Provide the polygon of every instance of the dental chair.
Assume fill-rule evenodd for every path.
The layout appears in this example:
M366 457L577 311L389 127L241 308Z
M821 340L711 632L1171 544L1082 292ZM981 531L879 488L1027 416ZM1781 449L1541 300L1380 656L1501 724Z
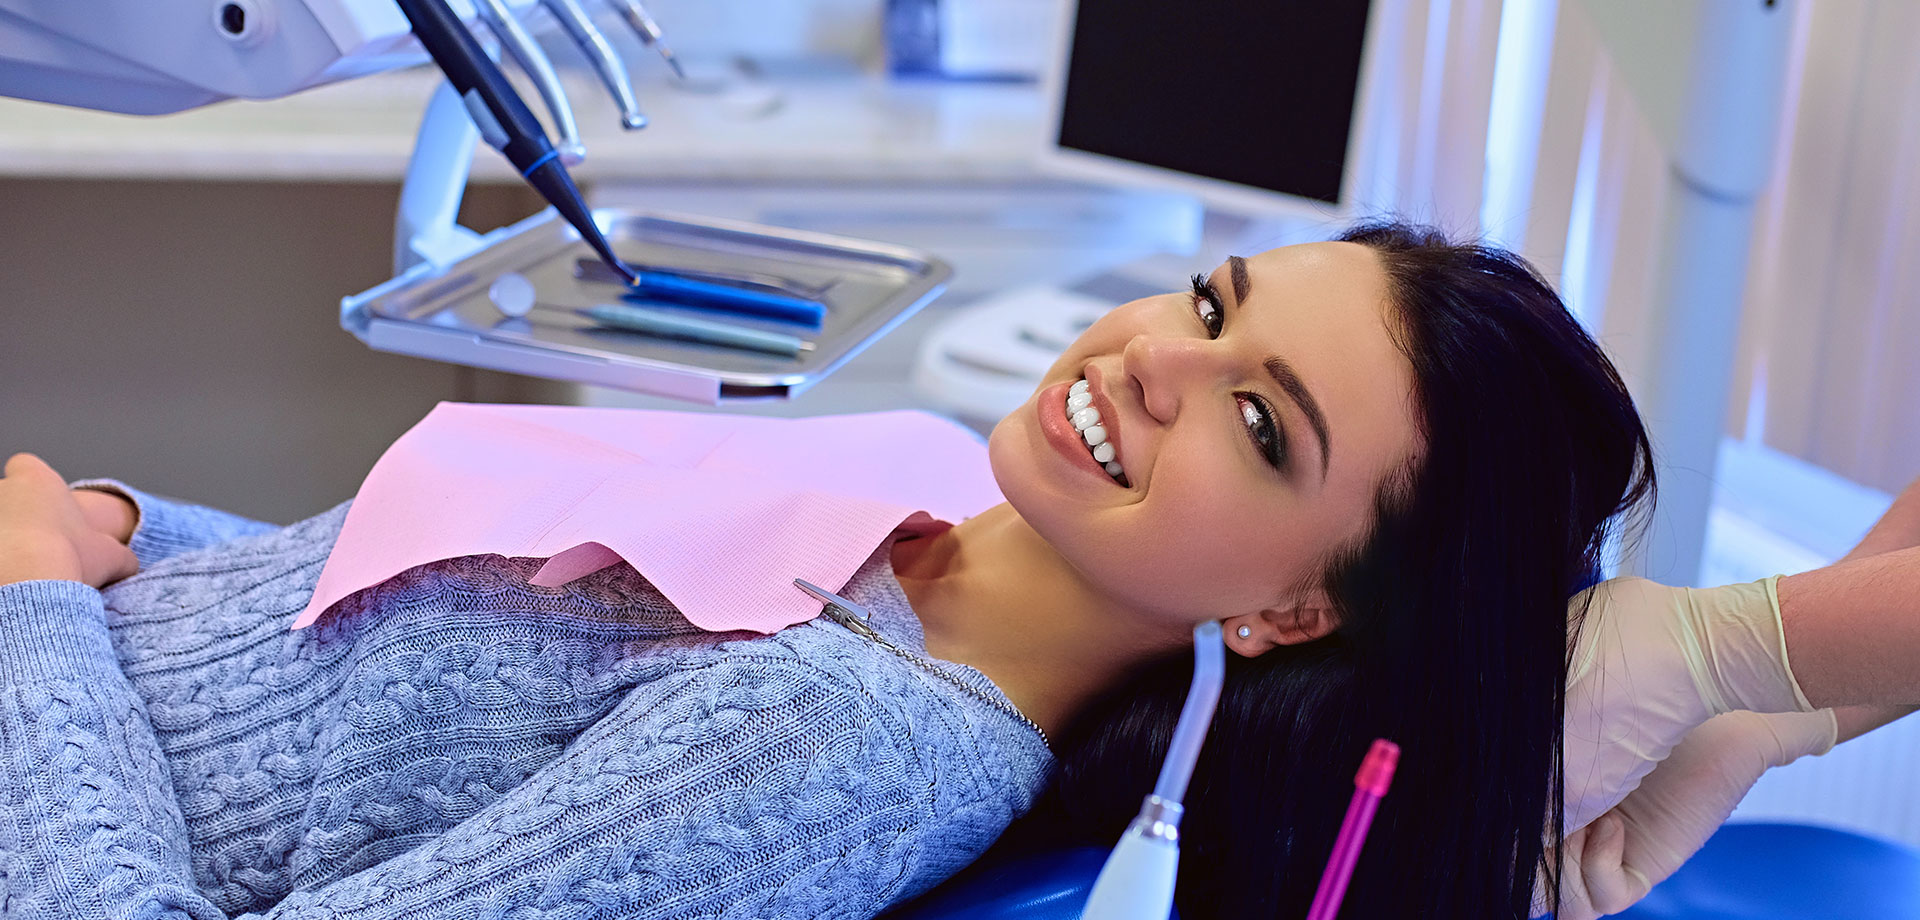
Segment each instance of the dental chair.
M1808 825L1755 823L1728 825L1715 834L1693 858L1634 907L1613 917L1617 920L1913 920L1920 917L1920 851L1856 833ZM1038 854L972 867L913 902L885 915L883 920L1077 920L1108 851L1103 848L1085 847Z
M1631 909L1614 916L1619 920L1906 920L1920 917L1920 851L1857 833L1801 824L1731 824L1720 829L1693 858Z
M1078 847L998 860L981 860L916 900L884 915L880 920L1079 920L1096 879L1110 851L1101 847Z

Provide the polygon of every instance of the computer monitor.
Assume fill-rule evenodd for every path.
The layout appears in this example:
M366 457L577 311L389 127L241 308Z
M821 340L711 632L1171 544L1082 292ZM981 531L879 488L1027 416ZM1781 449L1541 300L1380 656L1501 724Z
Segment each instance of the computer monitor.
M1176 4L1138 0L1066 0L1058 50L1043 81L1050 114L1041 163L1049 172L1098 181L1176 189L1198 196L1210 207L1255 219L1294 216L1340 221L1354 216L1358 166L1366 162L1370 87L1376 85L1370 9L1384 5L1370 0L1216 0Z

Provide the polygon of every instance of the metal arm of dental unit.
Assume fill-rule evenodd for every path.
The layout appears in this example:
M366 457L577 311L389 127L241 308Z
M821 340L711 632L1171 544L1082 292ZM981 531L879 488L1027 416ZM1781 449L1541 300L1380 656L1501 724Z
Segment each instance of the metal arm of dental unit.
M272 99L346 79L421 63L428 59L413 38L410 23L394 0L94 0L84 3L49 3L42 0L0 0L0 95L128 114L154 115L175 112L233 98ZM549 64L518 26L500 23L505 16L524 17L544 0L481 0L448 0L453 10L479 35L483 25L505 43L515 58L532 62L526 67L562 123L572 122ZM564 2L582 15L566 18L564 31L611 84L624 81L624 73L606 77L605 68L626 66L585 13L614 12L650 46L658 40L657 30L644 30L623 2ZM631 87L615 91L617 103L631 102ZM635 114L622 104L623 120L633 122ZM578 138L563 124L563 142Z
M427 61L407 15L395 0L104 0L82 4L0 0L0 95L129 114L165 114L232 98L268 99L355 77ZM538 87L559 137L554 149L563 165L577 165L585 156L574 114L551 61L518 19L542 5L565 26L563 32L595 67L621 111L621 125L630 130L646 124L617 53L577 0L449 0L448 5L471 33L496 41ZM442 264L471 250L463 244L477 237L453 224L477 134L464 107L446 112L441 92L429 106L403 195L396 245L396 271L423 260ZM593 10L618 14L646 45L661 49L657 27L621 4L592 0Z

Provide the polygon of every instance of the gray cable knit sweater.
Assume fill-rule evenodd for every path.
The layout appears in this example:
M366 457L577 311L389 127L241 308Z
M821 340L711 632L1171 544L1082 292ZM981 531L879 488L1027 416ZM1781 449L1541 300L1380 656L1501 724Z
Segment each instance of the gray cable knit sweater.
M867 918L930 887L973 860L1034 798L1052 761L1043 739L980 671L927 657L922 632L880 547L841 592L872 610L872 625L898 653L823 617L767 636L697 630L625 563L554 589L527 585L541 560L474 555L418 567L343 600L309 629L288 631L310 594L351 502L283 528L144 493L109 479L75 484L121 492L136 502L141 518L131 542L143 571L100 592L77 582L45 580L0 585L0 917L547 918Z

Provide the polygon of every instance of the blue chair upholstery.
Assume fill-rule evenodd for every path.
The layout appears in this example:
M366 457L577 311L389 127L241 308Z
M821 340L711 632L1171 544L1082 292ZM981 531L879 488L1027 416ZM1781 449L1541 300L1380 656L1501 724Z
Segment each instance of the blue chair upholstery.
M1920 917L1920 852L1860 834L1813 826L1790 824L1733 824L1720 829L1688 863L1617 920L1915 920ZM922 897L886 915L884 920L1076 920L1106 857L1106 849L1087 847L1033 855L973 866Z
M1103 848L1081 847L974 865L911 903L885 915L886 920L1078 920L1109 851ZM1177 910L1170 919L1178 920Z
M1638 904L1615 917L1625 920L1909 920L1920 917L1920 852L1861 834L1813 826L1792 824L1730 824L1718 831L1691 860Z

